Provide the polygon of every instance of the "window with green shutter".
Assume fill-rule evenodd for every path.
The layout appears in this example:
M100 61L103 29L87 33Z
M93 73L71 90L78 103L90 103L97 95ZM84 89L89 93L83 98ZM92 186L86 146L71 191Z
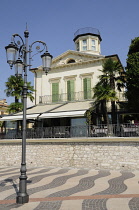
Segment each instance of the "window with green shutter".
M59 83L52 83L52 102L58 102L59 96Z
M83 87L84 95L84 99L91 99L91 78L84 78L83 81Z
M67 83L67 97L68 101L73 101L74 99L74 80L68 80Z

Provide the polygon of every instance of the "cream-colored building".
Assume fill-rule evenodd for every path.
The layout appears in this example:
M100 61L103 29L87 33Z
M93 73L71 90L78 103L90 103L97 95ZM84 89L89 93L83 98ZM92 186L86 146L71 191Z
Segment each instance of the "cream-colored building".
M6 99L1 99L0 102L0 115L3 115L8 114L8 110L7 112L8 108L8 105L6 101Z
M93 88L98 81L98 76L101 74L102 66L106 59L111 58L120 62L118 56L119 55L115 55L107 56L101 55L101 36L98 30L93 28L84 28L78 30L74 35L75 50L69 50L54 58L52 62L51 71L46 75L41 66L37 68L31 70L34 75L34 87L36 91L35 94L35 106L27 110L27 119L37 124L37 126L49 127L54 126L63 126L86 125L86 119L84 115L86 111L93 105ZM7 117L7 120L22 120L22 112L14 115ZM118 93L118 94L120 98L120 93Z
M75 51L69 50L60 55L53 59L51 70L46 76L41 66L31 71L34 72L35 78L36 100L36 105L40 102L44 104L46 103L66 101L80 101L86 99L91 99L93 94L92 89L97 82L98 81L98 77L102 68L102 64L105 60L105 56L102 56L100 52L100 46L101 38L98 30L90 28L86 28L87 32L80 30L78 30L75 34L74 40L75 44ZM85 92L85 88L90 92L88 96L84 96ZM81 34L81 32L84 33L86 34ZM114 57L117 59L117 56Z
M31 70L34 74L34 82L36 91L35 96L35 104L45 106L47 113L41 114L39 118L51 125L55 124L64 125L66 120L60 119L60 122L64 122L56 124L53 119L53 123L50 123L50 118L66 118L66 117L70 118L69 125L74 125L74 122L80 124L82 117L83 124L85 121L84 112L91 107L93 102L93 88L98 81L98 76L101 74L102 66L105 60L110 57L113 59L118 61L119 59L117 55L105 56L101 55L101 48L100 44L102 40L100 34L98 30L93 28L85 28L83 29L79 29L74 35L75 50L69 50L60 55L53 59L51 70L47 76L41 66ZM81 117L78 122L77 122L77 117ZM119 97L122 93L118 93ZM47 110L48 106L50 108Z

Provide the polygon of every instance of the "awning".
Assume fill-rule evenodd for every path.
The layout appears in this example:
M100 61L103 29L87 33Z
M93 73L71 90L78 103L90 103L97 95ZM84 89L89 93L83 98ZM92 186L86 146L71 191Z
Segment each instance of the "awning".
M8 116L2 116L4 117L0 118L0 121L9 121L22 120L23 119L23 115L6 115ZM26 115L26 119L35 119L40 115L38 114L29 114L31 115Z
M40 118L55 118L70 117L77 117L84 116L84 115L86 111L87 110L80 110L82 111L77 111L63 112L59 112L47 113L43 113L43 114L38 117Z
M53 118L72 117L80 117L84 116L85 112L91 107L92 101L84 101L80 102L71 102L59 104L52 104L38 105L27 109L26 118L27 119L34 119ZM10 121L23 120L23 112L21 112L14 114L10 115L6 115L1 118L0 117L0 121Z

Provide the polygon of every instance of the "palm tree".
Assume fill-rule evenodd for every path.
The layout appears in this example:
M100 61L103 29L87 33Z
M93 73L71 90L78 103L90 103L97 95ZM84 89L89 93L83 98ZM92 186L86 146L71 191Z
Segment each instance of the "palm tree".
M108 123L107 108L106 104L107 104L108 101L111 101L112 119L112 123L115 124L116 122L116 118L115 101L118 100L118 99L116 95L116 86L117 88L120 92L123 86L124 88L124 77L122 65L117 61L115 61L110 58L106 60L103 65L103 69L99 71L103 72L101 73L103 74L99 76L99 81L94 88L94 98L96 102L96 104L101 104L101 106L103 113L104 120L107 124Z
M121 88L124 87L123 76L123 69L121 64L117 61L112 60L112 58L108 58L110 59L106 60L103 66L103 68L102 73L107 75L107 79L108 83L109 84L111 89L114 91L116 90L116 86L119 91L121 91ZM112 123L115 124L117 122L116 117L116 111L115 100L111 100L110 98L112 110Z
M23 103L19 102L14 103L16 102L12 103L11 103L8 108L8 112L10 113L14 113L19 112L23 110Z
M24 82L22 77L20 76L13 76L13 75L9 77L7 82L5 84L7 88L6 90L5 88L6 96L8 97L12 96L15 97L15 102L10 104L9 109L9 111L13 113L19 111L21 111L23 109L23 105L22 101L23 103L22 95ZM27 97L29 97L29 98L33 103L34 98L33 93L35 91L33 87L32 85L31 87L31 82L27 82Z
M12 75L12 76L9 77L7 82L5 84L7 89L5 89L6 95L8 97L12 96L15 97L15 103L18 103L19 102L19 98L21 98L23 87L23 81L22 77L18 76L18 77Z
M101 107L101 108L103 115L104 120L104 124L108 124L109 123L107 111L107 102L109 101L113 102L112 101L118 100L117 99L115 90L111 89L111 88L107 81L107 75L102 75L98 78L100 78L100 80L96 85L94 88L94 95L93 97L95 100L96 107L100 105Z

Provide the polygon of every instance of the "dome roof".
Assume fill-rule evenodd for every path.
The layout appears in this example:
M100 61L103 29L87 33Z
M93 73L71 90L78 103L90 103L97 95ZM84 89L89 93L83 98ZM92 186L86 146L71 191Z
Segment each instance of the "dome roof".
M97 36L100 40L101 42L102 40L100 33L98 29L89 27L85 27L85 28L78 29L74 34L74 37L73 41L75 41L78 37L86 35L92 35Z

